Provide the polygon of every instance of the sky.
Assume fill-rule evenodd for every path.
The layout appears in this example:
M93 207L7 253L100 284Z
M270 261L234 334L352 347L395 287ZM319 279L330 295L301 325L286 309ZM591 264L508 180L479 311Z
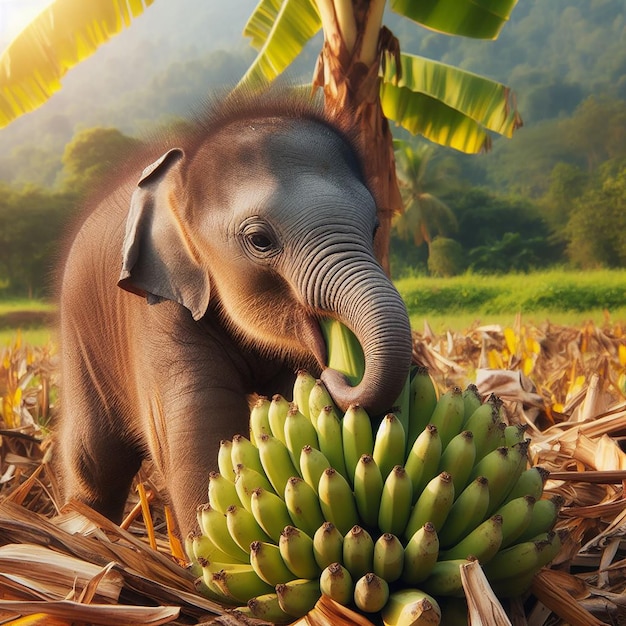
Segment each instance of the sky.
M0 0L0 50L4 49L17 34L40 12L48 5L51 4L52 0Z

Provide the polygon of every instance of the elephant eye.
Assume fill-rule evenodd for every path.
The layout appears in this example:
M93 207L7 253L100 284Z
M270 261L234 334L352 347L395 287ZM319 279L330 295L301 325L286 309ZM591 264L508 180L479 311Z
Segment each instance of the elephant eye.
M250 242L254 248L261 252L268 252L272 247L272 241L266 235L260 234L254 234L249 237Z
M279 252L280 248L277 242L277 238L271 226L264 221L258 218L250 218L241 225L239 233L244 250L250 255L256 258L268 258Z

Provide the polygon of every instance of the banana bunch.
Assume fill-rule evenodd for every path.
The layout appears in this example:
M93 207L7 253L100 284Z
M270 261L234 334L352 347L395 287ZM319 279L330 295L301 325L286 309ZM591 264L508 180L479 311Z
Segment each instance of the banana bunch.
M561 535L553 530L563 500L559 497L541 498L548 472L539 467L528 467L525 428L504 423L499 400L493 396L483 402L474 385L449 390L439 396L426 369L415 367L396 406L378 422L356 404L341 415L323 384L304 371L298 372L291 402L279 395L259 398L251 410L249 434L221 442L217 471L209 475L208 502L197 510L200 533L188 537L186 548L202 592L253 617L278 624L291 622L309 612L322 594L365 613L378 613L386 626L440 624L444 598L463 596L459 565L478 558L497 595L519 594L529 587L535 573L554 558L561 548ZM331 366L355 377L362 373L362 353L354 351L354 335L337 323L326 332Z

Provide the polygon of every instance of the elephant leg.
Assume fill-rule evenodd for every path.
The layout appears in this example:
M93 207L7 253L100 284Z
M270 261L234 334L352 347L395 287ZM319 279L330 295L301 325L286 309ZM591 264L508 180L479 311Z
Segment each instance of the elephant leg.
M249 409L244 393L220 389L212 393L205 391L201 393L188 395L189 400L184 403L174 400L159 405L158 414L152 409L152 431L158 438L150 443L151 455L158 468L166 478L168 497L173 509L182 538L197 527L196 511L198 506L208 501L208 478L210 471L218 471L217 456L221 440L230 439L237 433L246 435L249 431ZM169 393L170 398L175 394Z
M70 366L66 355L63 365L63 377L62 416L58 425L53 460L60 483L63 500L77 499L87 504L116 523L121 522L127 497L134 477L139 469L144 456L142 447L133 441L125 430L123 416L125 412L116 402L114 394L106 391L102 381L96 380L88 373L92 370L84 360Z
M81 429L64 433L59 445L60 449L62 480L64 500L78 499L119 525L123 518L125 505L135 475L141 464L141 456L137 449L120 441L108 434L103 433L102 429L86 430ZM85 443L85 439L93 437L101 438L96 447ZM94 420L102 417L94 414Z

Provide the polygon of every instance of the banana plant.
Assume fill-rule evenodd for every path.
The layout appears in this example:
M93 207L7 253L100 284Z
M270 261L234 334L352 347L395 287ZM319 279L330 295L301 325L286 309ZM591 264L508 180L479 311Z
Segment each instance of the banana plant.
M243 30L258 54L239 85L253 88L275 80L292 62L310 40L322 29L324 39L311 84L323 89L326 112L341 125L355 129L368 158L364 165L379 207L380 227L376 242L378 257L388 272L388 249L392 215L402 211L402 201L396 177L390 121L440 144L471 153L489 149L492 132L509 137L522 124L509 89L501 84L451 66L400 51L400 42L383 24L384 9L389 8L419 26L448 34L494 40L516 6L517 0L260 0ZM23 31L0 57L0 127L42 104L58 89L63 75L152 4L152 0L56 0Z
M399 41L382 23L386 6L418 25L447 34L489 39L497 38L518 0L334 0L260 0L243 31L259 53L242 80L240 85L253 86L273 81L288 67L312 37L322 29L324 40L312 80L313 86L323 88L325 111L339 123L357 129L361 146L367 156L365 172L372 184L378 205L380 226L376 242L377 254L384 268L389 272L388 250L392 217L404 209L396 175L392 135L389 126L391 121L436 143L471 153L487 150L491 144L491 132L510 137L522 122L508 88L504 85L445 64L402 52Z

